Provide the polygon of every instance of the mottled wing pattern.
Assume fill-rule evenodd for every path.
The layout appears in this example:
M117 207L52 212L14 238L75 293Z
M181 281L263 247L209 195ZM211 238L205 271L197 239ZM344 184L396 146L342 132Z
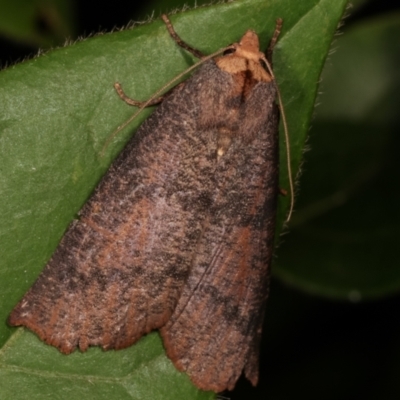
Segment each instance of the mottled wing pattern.
M261 115L268 115L268 120L258 120L258 124L254 127L254 116L245 109L239 111L243 119L228 150L218 163L214 177L215 187L209 213L203 224L203 231L195 252L191 271L175 311L161 331L167 353L178 368L188 373L195 384L205 390L221 391L232 388L243 370L246 376L254 385L258 381L259 346L263 316L268 292L269 267L271 262L275 224L275 214L278 186L278 139L277 135L278 113L274 102L275 90L271 83L258 83L244 106L259 110ZM256 129L249 139L249 125Z
M110 169L80 213L80 218L72 223L46 267L35 283L15 308L9 318L10 325L24 325L37 333L42 340L57 347L64 353L71 353L77 346L83 351L90 345L99 345L106 349L128 347L144 334L165 324L174 310L189 271L213 188L209 178L213 173L216 144L210 144L209 138L198 134L196 124L198 111L197 98L198 74L175 90L143 125Z
M277 136L278 114L275 102L275 88L272 82L259 82L249 73L238 73L237 77L220 69L214 61L209 61L191 78L175 90L143 125L101 182L91 198L81 211L79 220L72 223L53 256L39 278L12 312L9 319L10 325L25 325L47 342L68 354L77 347L84 351L89 345L99 345L106 349L127 347L151 330L160 328L167 353L178 368L187 372L195 384L202 389L219 391L232 387L243 370L252 383L256 383L258 375L258 354L262 320L268 289L268 270L271 259L277 190Z

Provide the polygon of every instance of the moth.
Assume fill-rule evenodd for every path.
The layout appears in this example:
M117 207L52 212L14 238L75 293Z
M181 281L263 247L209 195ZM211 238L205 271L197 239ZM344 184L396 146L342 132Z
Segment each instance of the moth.
M257 34L249 29L239 42L227 48L224 55L206 60L192 77L170 91L156 110L143 124L110 168L80 212L78 219L72 222L43 272L10 314L9 325L28 327L47 343L68 354L78 348L83 352L90 346L101 346L104 350L126 348L151 331L159 329L168 356L179 370L186 372L197 387L218 392L233 388L242 371L254 386L258 379L259 349L264 311L268 294L269 273L273 249L278 188L278 135L279 111L276 103L277 89L265 55L260 52ZM167 17L162 16L171 35L177 43L197 56L203 56L179 38ZM268 51L269 59L282 24L279 20ZM139 104L125 95L120 85L116 85L119 95L129 104Z

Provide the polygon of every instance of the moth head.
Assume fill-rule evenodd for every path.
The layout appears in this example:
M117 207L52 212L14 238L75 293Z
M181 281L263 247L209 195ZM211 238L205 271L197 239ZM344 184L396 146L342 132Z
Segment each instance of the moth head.
M261 81L268 82L272 80L271 74L264 67L265 56L259 49L259 40L257 34L252 30L248 30L243 36L239 43L235 43L226 50L223 56L216 59L216 63L220 69L234 75L243 75L243 83L246 76L251 76L253 81L257 82Z
M263 57L263 53L259 49L259 40L257 34L252 30L248 30L243 36L239 43L236 43L233 45L235 49L236 55L243 58L257 62Z

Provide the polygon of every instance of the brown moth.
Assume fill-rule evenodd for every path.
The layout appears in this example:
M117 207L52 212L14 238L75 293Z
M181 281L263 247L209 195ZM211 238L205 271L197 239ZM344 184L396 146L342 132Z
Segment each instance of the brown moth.
M68 355L78 347L82 352L94 344L106 349L120 349L131 345L152 330L159 329L168 355L178 369L187 373L195 385L204 390L220 391L233 388L242 371L254 386L258 379L259 348L273 248L278 187L278 132L279 112L276 103L277 90L272 74L265 67L265 55L260 52L257 35L249 29L238 43L231 46L228 54L206 61L193 76L175 88L142 126L111 167L79 214L79 219L72 222L55 252L38 279L13 310L8 320L10 325L28 327L47 343ZM179 39L167 18L163 17L171 34L179 44L196 55L201 55ZM121 88L117 86L120 96L130 104L137 104L124 95ZM280 28L279 23L270 49L275 42Z

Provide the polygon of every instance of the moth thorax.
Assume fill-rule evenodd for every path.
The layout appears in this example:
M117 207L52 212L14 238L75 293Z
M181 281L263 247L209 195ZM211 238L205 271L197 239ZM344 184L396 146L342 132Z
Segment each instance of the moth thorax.
M230 130L226 128L221 127L218 131L217 150L217 160L219 161L224 154L226 153L230 146L232 141L232 135Z

